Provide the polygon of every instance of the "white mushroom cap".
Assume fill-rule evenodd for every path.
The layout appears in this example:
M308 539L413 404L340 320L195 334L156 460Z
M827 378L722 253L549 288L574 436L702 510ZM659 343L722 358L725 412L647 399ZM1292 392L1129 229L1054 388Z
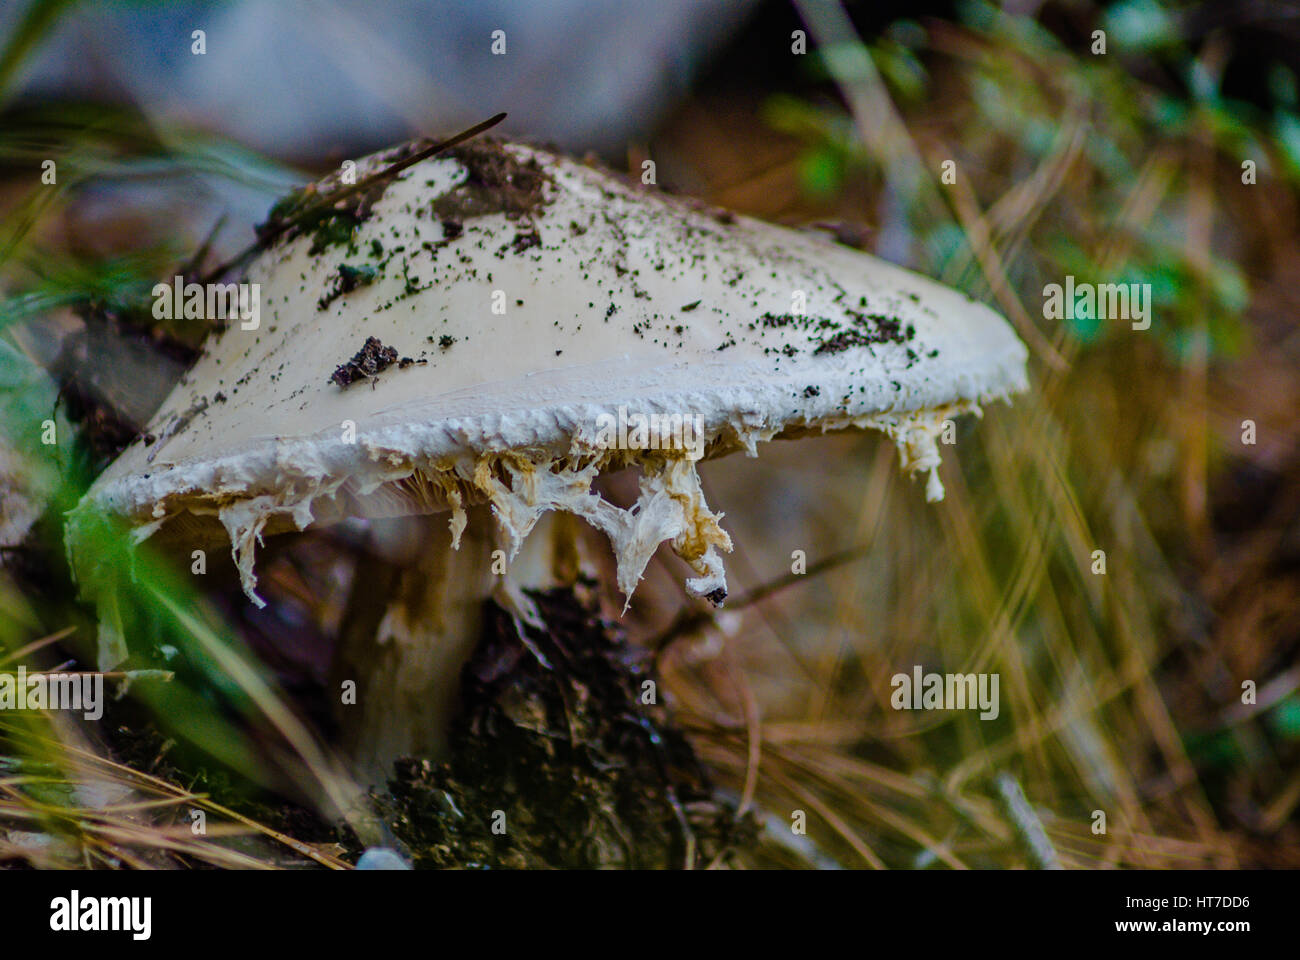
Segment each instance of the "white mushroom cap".
M531 146L479 139L407 168L385 185L342 201L347 211L306 232L292 227L251 263L243 280L260 285L260 326L247 330L233 317L165 402L145 432L98 480L74 515L69 547L75 555L77 517L101 508L138 526L141 539L165 525L196 533L195 519L225 526L247 590L254 599L253 547L262 534L341 519L451 509L453 532L463 527L465 502L487 499L514 549L547 509L573 512L608 534L617 555L619 587L630 596L657 544L668 540L699 576L687 584L692 595L724 597L726 584L718 553L731 545L703 497L693 465L699 451L610 449L601 425L651 414L699 416L708 457L771 439L851 426L883 429L897 442L905 469L930 471L929 498L941 497L934 440L946 418L1026 388L1025 349L1001 316L954 290L813 233L774 226L646 189L634 189L613 175ZM330 378L371 337L410 361L343 387ZM645 469L639 502L621 510L589 490L599 471L632 463ZM409 154L413 145L358 162L358 181ZM343 188L334 178L315 187L315 197Z

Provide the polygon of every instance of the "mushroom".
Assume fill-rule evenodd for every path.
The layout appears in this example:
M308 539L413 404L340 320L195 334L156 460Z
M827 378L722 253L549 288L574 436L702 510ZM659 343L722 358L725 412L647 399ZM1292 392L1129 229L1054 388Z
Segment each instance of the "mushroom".
M84 592L104 602L111 578L82 547L86 526L105 514L124 519L140 538L228 542L247 596L260 605L254 554L265 536L355 518L450 514L444 534L426 536L399 598L387 598L369 650L353 653L362 703L374 703L351 747L372 772L403 752L435 750L482 600L493 593L525 622L536 617L520 587L545 579L545 545L521 551L534 528L552 511L579 517L608 537L616 559L618 588L630 599L654 550L665 541L692 568L686 592L720 604L727 592L723 562L731 541L701 489L696 462L773 440L848 428L880 429L896 443L904 470L926 474L926 499L942 498L937 439L947 419L1026 388L1026 350L1000 315L960 293L814 232L775 226L653 190L634 188L619 176L537 147L484 138L410 165L362 191L347 190L339 173L278 206L260 232L268 240L241 280L259 287L260 317L230 317L137 440L99 478L69 519L68 544ZM591 490L599 474L627 467L641 469L637 503L624 510ZM356 163L358 184L422 149L417 142ZM485 509L489 507L511 575L495 577ZM111 668L127 653L112 629L101 631L101 667ZM345 198L303 223L292 219L310 197L316 208L338 190Z

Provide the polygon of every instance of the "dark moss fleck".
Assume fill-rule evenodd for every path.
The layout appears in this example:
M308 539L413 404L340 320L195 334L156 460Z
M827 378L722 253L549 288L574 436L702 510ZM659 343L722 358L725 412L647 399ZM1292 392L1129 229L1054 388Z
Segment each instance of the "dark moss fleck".
M519 231L508 246L509 250L517 255L521 254L534 247L542 246L541 238L536 228Z
M340 297L360 287L373 283L378 274L377 268L367 265L355 266L340 264L336 275L332 279L326 293L318 301L318 310L323 310Z

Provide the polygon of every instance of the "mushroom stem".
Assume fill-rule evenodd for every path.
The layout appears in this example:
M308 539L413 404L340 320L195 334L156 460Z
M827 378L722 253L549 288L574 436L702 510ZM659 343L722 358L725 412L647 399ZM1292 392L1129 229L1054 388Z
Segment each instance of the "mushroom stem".
M457 708L461 672L480 636L484 604L491 599L525 625L542 626L540 615L525 590L544 589L572 580L578 568L573 529L558 515L545 516L506 569L506 549L497 542L496 525L484 506L468 510L468 522L456 549L443 514L376 523L377 540L391 530L408 542L386 548L386 556L368 558L356 573L333 667L336 690L349 680L355 683L355 698L343 697L338 708L343 747L361 782L382 783L398 758L405 756L445 756L448 748L448 728Z
M480 632L482 602L492 592L491 544L486 523L474 523L465 531L457 550L452 547L450 530L438 518L414 517L399 522L416 527L416 544L388 551L390 556L364 560L356 573L334 663L335 688L343 691L338 710L343 747L363 781L382 782L394 759L402 756L445 753L447 724L453 712L459 672ZM347 681L355 683L355 698L348 698Z

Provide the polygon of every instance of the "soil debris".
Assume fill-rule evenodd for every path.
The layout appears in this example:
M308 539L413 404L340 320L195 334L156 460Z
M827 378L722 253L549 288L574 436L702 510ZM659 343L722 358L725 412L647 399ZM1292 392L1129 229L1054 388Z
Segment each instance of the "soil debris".
M384 346L378 338L371 336L366 339L361 349L347 362L338 366L329 378L342 389L362 379L373 380L379 373L399 360L398 351L394 348Z
M447 154L466 168L468 175L465 181L433 202L433 212L445 223L449 220L459 225L465 220L501 212L511 219L539 211L546 204L546 187L553 182L535 158L521 160L504 148L500 141L484 137L449 150Z
M487 604L483 639L462 674L462 711L451 732L451 759L439 764L423 758L399 761L388 791L374 799L393 832L408 847L417 868L683 868L689 855L696 867L752 846L758 831L752 817L739 818L717 797L687 740L668 724L661 707L641 703L649 673L626 645L616 625L600 618L569 589L559 589L532 595L548 629L517 631L515 619L492 603ZM493 831L494 816L506 829Z

